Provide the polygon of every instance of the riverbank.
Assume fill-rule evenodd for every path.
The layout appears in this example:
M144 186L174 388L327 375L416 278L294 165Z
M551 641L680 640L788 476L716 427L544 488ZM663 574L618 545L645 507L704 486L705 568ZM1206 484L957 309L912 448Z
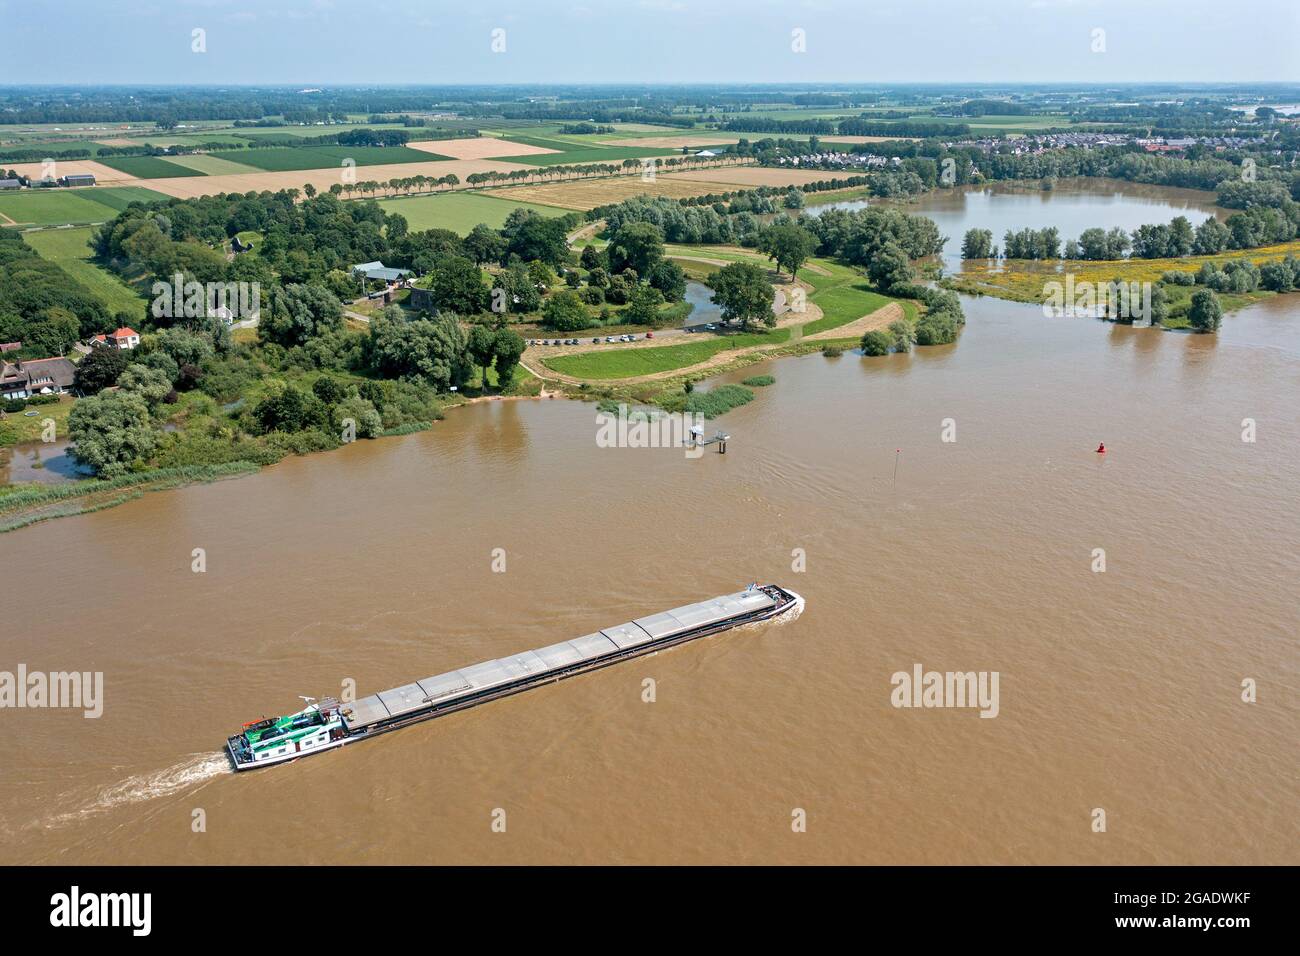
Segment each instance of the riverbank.
M94 512L139 498L146 492L175 489L184 486L247 476L285 459L267 462L240 460L222 463L151 469L112 480L86 479L50 484L27 482L0 486L0 534L50 519ZM524 374L504 393L487 393L475 388L476 394L458 393L441 397L441 411L484 403L551 399L568 396L562 391L547 391L544 381ZM384 430L375 440L404 436L431 429L434 421L419 421ZM67 400L52 408L62 408L60 431L64 428L68 411L75 402ZM322 448L283 457L304 457L337 450L333 448Z
M139 497L148 491L156 491L244 476L258 471L261 466L254 462L238 461L224 464L152 470L111 480L91 479L52 485L26 484L0 487L0 533L16 530L41 521L102 510Z
M1077 287L1087 282L1099 288L1115 280L1127 283L1158 283L1169 271L1194 274L1207 264L1221 269L1228 262L1246 260L1258 267L1264 263L1281 261L1289 255L1300 256L1300 240L1292 242L1221 254L1177 258L1101 260L967 260L961 264L961 271L941 279L940 285L958 292L980 296L985 295L1016 302L1040 304L1048 300L1053 292L1047 284L1064 282L1071 275ZM1224 310L1233 311L1277 294L1258 290L1238 293L1232 292L1218 293ZM1166 283L1165 289L1170 298L1170 311L1176 327L1195 286L1177 286Z

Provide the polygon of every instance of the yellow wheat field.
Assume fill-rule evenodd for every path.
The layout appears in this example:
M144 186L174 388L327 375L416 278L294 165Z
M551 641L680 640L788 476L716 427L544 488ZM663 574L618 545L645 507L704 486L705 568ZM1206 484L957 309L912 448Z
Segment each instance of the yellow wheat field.
M442 140L433 140L410 142L405 144L410 148L449 157L458 160L477 160L508 156L521 156L556 153L556 150L503 140L485 136Z

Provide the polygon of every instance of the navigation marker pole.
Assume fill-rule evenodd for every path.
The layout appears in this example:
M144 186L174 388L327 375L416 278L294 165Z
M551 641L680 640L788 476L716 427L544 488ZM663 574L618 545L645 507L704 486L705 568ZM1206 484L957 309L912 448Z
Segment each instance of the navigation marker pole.
M896 481L898 466L899 457L901 453L901 449L896 449L896 457L894 470L893 475L892 485L896 487Z

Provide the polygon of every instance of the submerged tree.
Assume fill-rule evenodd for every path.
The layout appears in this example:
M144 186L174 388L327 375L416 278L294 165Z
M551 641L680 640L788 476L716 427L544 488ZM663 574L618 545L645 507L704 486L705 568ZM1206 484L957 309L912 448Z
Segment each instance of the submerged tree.
M122 477L135 462L147 460L156 448L156 439L145 398L130 392L116 392L83 398L74 405L68 419L69 435L73 442L73 457L80 463L92 468L100 478Z
M1188 316L1191 326L1199 332L1217 332L1221 326L1222 312L1222 307L1217 295L1209 289L1199 289L1192 296Z

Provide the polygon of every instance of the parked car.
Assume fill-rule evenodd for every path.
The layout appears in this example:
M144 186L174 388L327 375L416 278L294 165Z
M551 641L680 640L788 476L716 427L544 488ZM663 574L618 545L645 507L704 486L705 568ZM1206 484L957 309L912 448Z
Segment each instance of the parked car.
M551 343L549 339L545 339L541 342L543 346L549 346Z
M601 340L600 339L599 337L594 337L592 340L592 344L599 344Z
M604 339L606 343L613 343L617 340L612 336L608 336Z
M649 339L653 339L654 335L653 332L647 332L645 336L645 338Z

